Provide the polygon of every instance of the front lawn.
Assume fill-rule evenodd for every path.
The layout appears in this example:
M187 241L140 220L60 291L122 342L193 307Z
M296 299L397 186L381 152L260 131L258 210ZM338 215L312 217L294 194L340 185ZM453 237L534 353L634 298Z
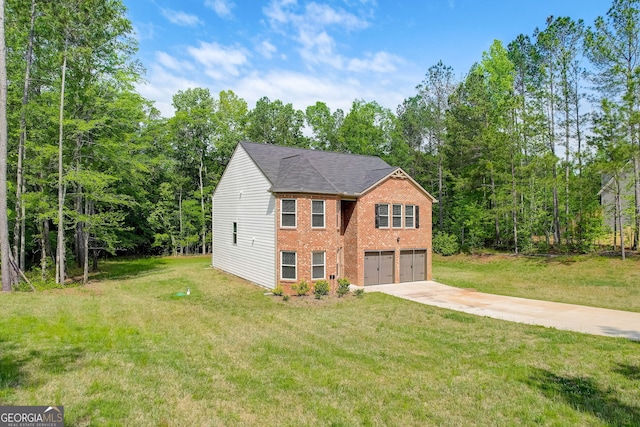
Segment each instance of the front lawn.
M66 426L102 425L153 426L255 425L260 426L378 425L382 426L541 425L639 425L640 343L617 338L606 338L494 320L422 305L378 293L308 304L263 295L265 290L208 268L209 258L196 258L151 260L129 270L118 264L114 277L83 287L34 293L0 294L0 405L65 405ZM189 287L192 295L177 296Z
M607 308L630 311L640 312L640 256L634 256L625 261L611 257L583 255L578 256L534 257L499 255L459 255L448 257L435 255L433 259L433 279L441 283L462 288L471 288L482 292Z

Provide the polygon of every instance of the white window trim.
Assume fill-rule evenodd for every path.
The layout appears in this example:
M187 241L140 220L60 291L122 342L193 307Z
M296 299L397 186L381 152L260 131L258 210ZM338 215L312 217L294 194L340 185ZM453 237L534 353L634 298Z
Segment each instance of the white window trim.
M415 210L416 205L405 205L403 211L404 222L405 228L411 229L415 229L415 217L416 217L415 213L416 209ZM412 226L407 226L406 223L407 214L406 216L406 210L409 206L411 209Z
M395 203L391 205L391 224L390 222L391 227L395 229L399 229L403 228L404 222L403 220L404 216L404 205L402 204ZM393 209L396 206L400 206L400 214L399 216L395 215ZM399 217L400 219L400 225L395 227L394 223L394 219Z
M322 229L326 228L326 204L325 200L312 200L311 203L311 227L315 229ZM317 213L314 214L313 209L313 203L316 202L322 202L323 211L322 212L323 225L321 226L315 226L313 225L313 221L314 215L319 215L321 214Z
M232 244L235 246L239 245L238 244L238 223L235 221L234 220L232 227Z
M378 211L379 225L378 229L387 229L391 228L391 218L392 220L390 213L390 204L386 203L380 203L379 206ZM383 215L381 213L381 207L386 205L387 209L387 213L388 214L384 215L387 219L387 225L382 227L382 223L381 225Z
M326 251L313 251L311 257L311 276L312 280L322 280L326 278ZM321 264L314 264L314 255L318 253L321 253L323 256L323 263ZM322 266L323 268L323 276L321 277L315 277L314 274L314 267L319 267Z
M285 198L287 199L281 199L280 202L280 227L282 228L293 229L297 228L297 199ZM290 200L294 201L294 211L292 212L284 212L283 209L283 205L284 201L290 201ZM294 225L283 225L283 215L286 215L285 214L294 216Z
M297 252L295 251L290 251L282 250L284 251L280 251L280 279L283 280L289 280L296 281L297 279ZM288 253L293 253L295 256L295 264L293 265L286 265L286 267L290 267L293 266L295 274L294 273L295 278L287 278L283 277L283 271L285 266L283 263L283 256L285 252Z

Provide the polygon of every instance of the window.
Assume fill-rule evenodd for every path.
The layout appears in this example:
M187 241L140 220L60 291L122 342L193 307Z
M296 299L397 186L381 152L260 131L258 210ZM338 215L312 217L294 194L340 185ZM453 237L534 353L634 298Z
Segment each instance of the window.
M402 228L402 205L400 204L394 204L392 207L392 224L393 228Z
M317 279L325 279L325 252L312 252L312 279L316 280Z
M232 241L233 245L237 245L238 237L238 229L237 222L233 222L233 228Z
M389 228L389 204L375 204L375 228Z
M285 227L296 228L296 199L281 199L281 227Z
M325 204L324 200L312 200L312 228L325 228Z
M281 279L286 280L296 280L297 276L296 271L296 252L292 251L281 251Z
M405 228L419 228L419 207L414 205L405 205Z

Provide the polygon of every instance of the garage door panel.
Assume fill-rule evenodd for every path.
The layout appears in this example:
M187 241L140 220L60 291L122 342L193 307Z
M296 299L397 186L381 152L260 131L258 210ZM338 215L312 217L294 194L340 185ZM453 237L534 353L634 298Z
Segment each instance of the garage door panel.
M413 251L401 251L400 256L400 282L408 282L413 281Z
M373 285L394 283L394 276L395 254L393 251L371 251L369 252L365 252L364 259L364 286Z
M394 283L394 252L382 252L380 256L380 269L379 284L387 284Z
M426 250L405 250L400 252L400 282L406 282L426 280Z
M426 251L422 250L416 250L414 254L413 265L413 271L414 281L426 280Z

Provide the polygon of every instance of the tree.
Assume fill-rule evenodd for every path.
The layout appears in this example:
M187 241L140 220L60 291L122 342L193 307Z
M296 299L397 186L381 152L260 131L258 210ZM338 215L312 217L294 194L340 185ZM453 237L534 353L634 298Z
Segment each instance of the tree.
M4 0L0 0L0 260L2 287L2 292L10 292L12 288L12 277L10 265L10 251L9 234L7 204L7 154L8 150L7 113L7 69L5 35L5 4Z
M338 130L342 124L344 119L344 113L340 108L331 114L330 108L323 102L316 102L315 104L307 107L305 114L305 119L313 134L311 145L314 148L324 150L334 150L338 145L337 136Z
M602 96L624 107L619 111L626 128L625 137L631 148L630 159L633 165L634 187L634 232L633 247L638 248L640 237L640 0L614 0L605 18L598 16L593 27L586 30L586 53L598 72L592 76Z
M271 144L275 144L289 146L308 147L309 143L307 138L303 134L303 130L305 117L303 112L299 110L295 110L291 104L285 104L279 100L271 101L266 96L257 101L254 109L249 113L249 117L247 131L247 135L252 141Z

